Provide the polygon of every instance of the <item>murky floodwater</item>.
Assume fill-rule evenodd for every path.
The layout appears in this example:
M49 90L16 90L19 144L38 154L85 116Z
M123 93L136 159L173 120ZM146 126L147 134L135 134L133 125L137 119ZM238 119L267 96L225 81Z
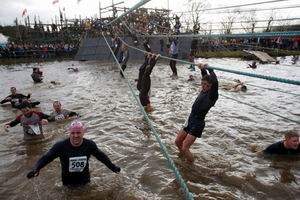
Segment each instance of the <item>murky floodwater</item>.
M86 126L85 137L93 139L103 151L107 153L114 163L122 167L120 175L113 173L92 156L90 166L92 183L79 189L71 189L62 186L60 179L60 167L58 159L41 170L40 176L32 180L27 180L26 175L38 158L50 148L54 143L67 137L66 130L69 121L51 123L44 128L46 138L42 141L33 143L24 143L22 129L18 126L11 128L9 133L0 128L0 199L115 199L120 200L149 199L184 199L182 191L160 150L159 146L144 120L124 80L120 78L119 72L114 64L105 63L65 61L46 63L41 67L44 72L44 84L33 84L30 76L33 65L1 66L0 97L4 98L8 93L11 86L16 86L18 92L25 93L32 91L32 99L42 101L40 108L46 113L51 112L53 99L62 101L63 107L80 113ZM221 96L206 118L206 128L201 138L191 147L197 158L192 166L178 156L178 152L174 144L175 137L189 113L191 106L199 91L200 71L190 72L185 65L178 65L179 79L173 80L168 76L172 73L167 65L158 63L152 74L151 100L155 110L150 116L162 140L194 196L195 199L300 199L300 159L266 159L256 152L281 139L284 131L294 128L299 128L299 125ZM221 94L300 122L300 97L259 88L248 86L248 93L231 92L220 89ZM290 58L281 61L286 65L259 65L255 71L246 67L248 62L235 59L209 59L205 61L215 66L292 79L300 81L300 67L291 66ZM299 86L291 85L235 75L216 71L221 83L238 78L246 83L283 90L300 94ZM15 118L18 112L7 106L0 106L0 123L3 124ZM140 64L129 64L126 73L132 84L137 76ZM77 73L68 72L66 68L73 64L81 70ZM193 82L187 81L189 74L194 74L197 79ZM50 81L58 81L61 85L51 86Z

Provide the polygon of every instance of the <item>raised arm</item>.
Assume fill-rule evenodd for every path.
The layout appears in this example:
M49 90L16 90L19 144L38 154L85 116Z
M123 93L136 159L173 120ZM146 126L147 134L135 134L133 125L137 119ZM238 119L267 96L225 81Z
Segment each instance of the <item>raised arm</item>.
M127 50L128 51L124 51L123 56L122 65L126 65L129 59L129 51Z
M201 73L202 77L203 77L208 74L206 69L201 69Z
M208 69L209 73L211 77L212 83L210 94L209 96L211 100L212 100L216 101L218 98L218 81L217 77L214 72L213 69Z

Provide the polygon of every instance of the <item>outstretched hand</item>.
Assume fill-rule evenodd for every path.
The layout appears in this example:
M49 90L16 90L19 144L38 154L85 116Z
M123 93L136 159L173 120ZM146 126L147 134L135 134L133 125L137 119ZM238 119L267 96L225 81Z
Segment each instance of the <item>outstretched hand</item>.
M42 125L47 125L48 124L48 120L46 119L42 119L41 122Z
M157 60L162 56L160 54L156 54L156 55L155 59Z
M4 128L5 132L9 132L8 128L10 128L10 125L6 124L5 126L4 124Z
M208 65L206 64L202 64L200 63L197 65L199 69L206 69Z
M27 178L30 179L39 175L39 171L37 170L33 170L31 171L27 174Z
M121 169L120 167L115 165L114 170L113 168L113 172L118 173L120 173Z

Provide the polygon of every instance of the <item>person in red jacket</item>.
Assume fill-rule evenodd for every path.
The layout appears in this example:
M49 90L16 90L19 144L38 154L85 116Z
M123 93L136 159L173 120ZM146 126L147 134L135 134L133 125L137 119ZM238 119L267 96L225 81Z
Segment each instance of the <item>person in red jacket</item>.
M16 126L17 124L21 124L23 128L24 136L24 140L29 140L40 139L44 137L43 134L42 125L44 125L48 123L48 121L49 115L47 115L41 112L37 112L32 110L30 103L25 101L20 106L20 107L22 114L16 117L16 119L10 122L5 125L5 129Z

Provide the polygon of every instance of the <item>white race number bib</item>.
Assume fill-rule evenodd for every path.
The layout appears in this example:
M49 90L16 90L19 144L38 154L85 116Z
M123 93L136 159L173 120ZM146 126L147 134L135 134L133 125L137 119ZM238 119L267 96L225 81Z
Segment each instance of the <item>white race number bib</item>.
M39 125L28 125L29 127L29 132L28 130L29 134L36 135L40 135L41 133Z
M64 120L65 118L66 117L62 114L58 114L60 115L55 116L55 121Z
M82 156L78 157L70 157L69 160L69 172L82 172L84 169L87 163L87 156Z

